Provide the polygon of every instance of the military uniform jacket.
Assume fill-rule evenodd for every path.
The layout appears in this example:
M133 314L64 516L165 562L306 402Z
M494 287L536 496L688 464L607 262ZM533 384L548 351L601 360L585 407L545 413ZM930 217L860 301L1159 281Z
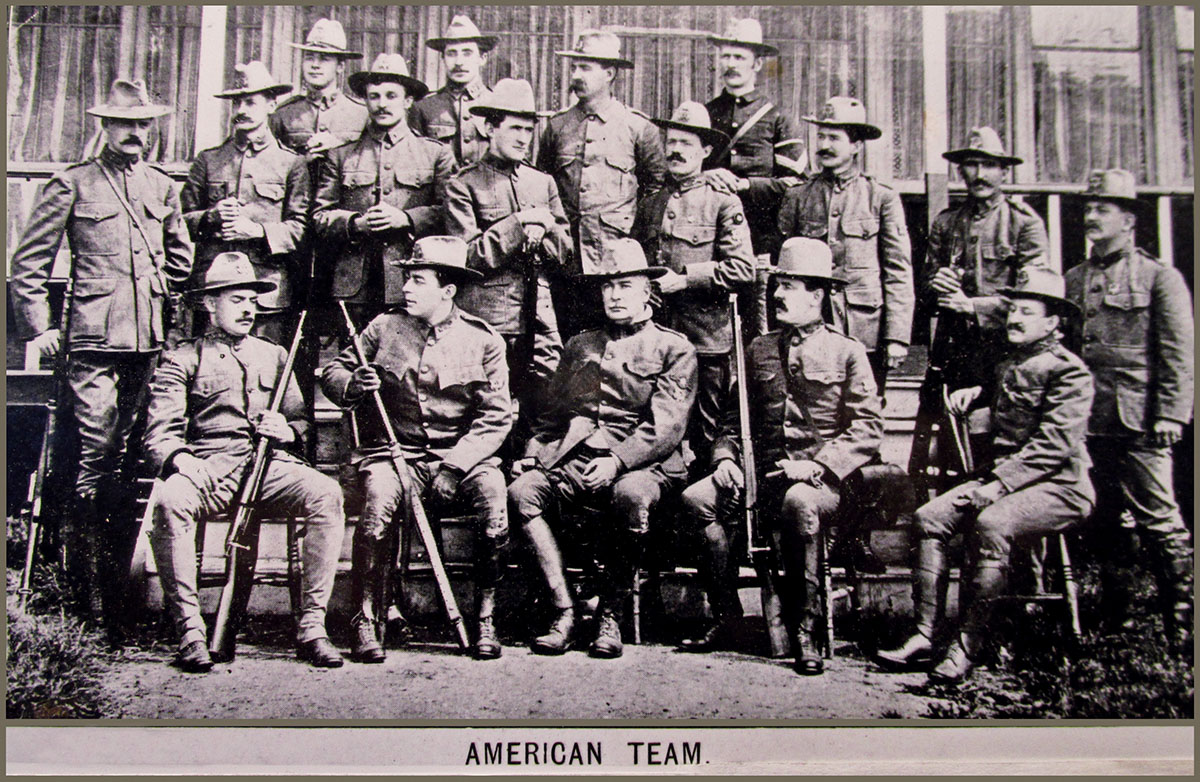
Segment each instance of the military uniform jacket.
M1036 482L1050 482L1070 485L1086 496L1094 497L1088 473L1090 463L1085 444L1086 425L1093 395L1092 377L1081 359L1062 346L1056 334L1016 348L998 369L991 418L994 448L998 455L988 470L1010 493Z
M591 273L599 268L600 250L607 239L629 236L635 216L637 202L662 186L666 168L660 131L645 115L611 98L601 109L584 111L578 104L551 117L540 139L537 167L553 176L562 198L566 213L576 231L580 255L577 266L568 270L574 273Z
M273 134L284 146L301 155L306 155L305 146L310 138L318 132L329 132L339 139L340 143L348 143L357 139L367 127L369 118L365 104L340 90L331 95L314 98L302 93L293 95L281 103L269 118L269 125Z
M194 284L199 284L216 254L228 251L244 252L253 263L257 278L273 281L279 286L276 292L259 296L260 304L267 307L287 307L291 302L291 276L301 271L295 253L302 243L308 223L310 188L307 169L301 157L281 147L274 137L264 131L263 138L251 141L240 150L232 137L220 146L200 152L194 161L180 195L185 220L196 243L196 259L192 276ZM245 216L263 226L265 237L247 241L226 242L219 238L221 225L215 205L227 197L236 198L242 205Z
M1082 357L1094 375L1096 389L1088 431L1094 435L1121 435L1151 431L1156 420L1163 419L1185 424L1192 418L1193 400L1194 344L1192 305L1187 286L1178 270L1168 266L1130 244L1107 257L1093 257L1066 273L1067 296L1082 308Z
M797 154L803 147L803 136L794 120L774 107L755 123L731 149L728 154L718 156L719 149L705 163L705 169L724 168L749 181L749 189L740 194L754 240L756 253L768 253L777 250L773 238L778 236L775 219L780 202L787 188L800 181L796 173L775 167L776 152L794 159L802 156ZM737 98L724 90L706 104L713 128L724 132L731 140L745 123L770 101L761 92L755 90Z
M459 90L449 84L415 103L409 113L409 126L420 135L440 141L450 147L459 167L478 162L488 150L489 140L483 130L484 118L471 114L469 108L488 95L488 90L480 78Z
M446 232L469 243L467 266L484 274L484 281L463 284L456 300L460 306L482 318L503 334L519 334L525 332L521 316L525 295L525 259L520 257L525 239L524 229L515 214L520 210L541 207L549 209L557 222L549 227L542 242L543 255L540 262L549 267L558 267L573 254L567 221L555 183L550 176L526 164L503 161L488 153L482 160L465 168L448 182L446 189Z
M485 460L497 461L495 455L511 429L513 418L504 340L483 321L456 308L444 321L432 326L399 310L378 315L364 330L360 340L367 360L378 369L383 385L380 393L405 456L421 458L433 456L463 474ZM345 392L353 371L360 364L351 346L321 371L321 387L330 399L341 406L356 408L362 447L356 459L386 452L386 437L370 394L354 399Z
M526 454L537 458L543 468L552 469L582 444L611 454L620 461L623 472L661 464L666 473L679 476L685 472L680 447L697 390L697 353L685 337L648 319L630 326L610 325L574 336L565 346L563 358L548 387L545 408L535 424Z
M670 325L686 335L700 355L722 355L733 349L728 304L728 293L754 281L754 261L750 232L744 216L741 201L734 195L718 192L701 174L681 183L669 178L667 186L640 202L632 235L643 245L651 265L664 266L687 277L687 288L666 298Z
M770 332L752 341L747 352L752 440L760 478L782 460L812 460L824 466L840 480L874 460L879 454L884 426L874 378L863 345L820 322L804 327ZM732 401L722 417L721 432L712 450L712 464L726 458L740 460L739 426L735 394L729 394Z
M271 342L251 336L235 340L215 330L200 338L183 342L164 354L151 382L148 421L144 441L147 456L158 472L170 473L172 459L182 451L206 460L208 469L219 479L251 462L255 448L254 423L270 406L271 397L286 365L287 351ZM295 462L304 461L294 454L301 453L307 429L304 402L294 375L289 380L280 409L297 436L293 443L273 449L271 458Z
M386 131L371 125L358 140L330 151L321 164L313 207L313 225L319 240L319 262L333 267L332 294L337 299L358 297L367 281L368 263L383 263L388 302L399 301L400 271L394 264L407 258L414 239L440 232L443 223L442 208L445 184L456 166L448 146L415 135L401 122ZM387 203L404 211L412 222L411 229L393 232L389 235L360 233L351 229L351 221L377 203Z
M1028 205L998 192L991 200L979 203L968 202L958 207L943 210L936 218L930 230L923 294L931 307L936 304L937 295L929 285L938 267L947 266L961 269L963 292L973 300L977 325L985 329L1002 329L1006 313L997 290L1015 284L1017 271L1048 255L1048 241L1045 227L1040 217Z
M834 326L862 342L868 351L879 349L886 340L906 345L910 342L914 304L911 246L899 193L869 176L855 171L842 179L827 172L788 190L779 213L778 226L783 237L801 236L818 239L828 244L832 250L834 266L849 282L845 287L831 295Z
M18 328L23 337L31 338L51 328L51 315L46 288L63 235L68 238L72 255L73 294L67 333L70 349L101 351L151 351L161 349L165 335L163 313L168 291L183 288L193 264L193 246L182 215L175 185L162 170L139 161L128 166L124 155L106 147L98 158L67 168L42 187L20 241L11 259L10 293ZM117 186L145 232L144 238L106 177L106 172Z

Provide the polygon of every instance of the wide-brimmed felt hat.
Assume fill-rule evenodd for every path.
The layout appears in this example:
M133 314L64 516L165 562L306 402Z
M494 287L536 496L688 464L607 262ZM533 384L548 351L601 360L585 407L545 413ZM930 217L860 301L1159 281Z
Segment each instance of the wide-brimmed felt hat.
M1036 266L1025 266L1017 272L1015 286L1002 288L997 292L1011 299L1034 299L1043 301L1050 305L1061 314L1072 315L1079 313L1078 305L1066 297L1065 288L1065 280L1063 276L1049 269Z
M1150 204L1137 198L1135 177L1133 173L1122 169L1095 169L1090 172L1086 186L1083 192L1071 195L1073 200L1090 201L1109 201L1139 215L1148 214L1154 207Z
M504 78L499 81L468 110L472 114L485 117L511 115L535 119L538 115L533 89L530 83L523 79Z
M826 243L817 239L802 237L793 237L786 240L781 247L777 264L769 272L772 276L808 279L831 285L845 285L847 280L834 272L832 252Z
M483 274L467 267L468 245L458 237L443 235L422 237L414 243L410 258L396 263L401 267L407 269L432 269L450 274L463 281L471 281L482 279Z
M805 121L820 126L857 129L862 137L868 140L874 140L882 137L882 129L868 122L865 107L861 101L852 97L836 96L828 99L817 116L805 116L801 118Z
M676 108L669 119L656 119L652 120L654 124L664 129L677 129L697 134L705 144L715 147L721 146L728 142L729 138L725 133L712 127L709 112L703 104L692 101L685 101Z
M634 239L626 237L605 242L602 248L597 270L584 275L585 279L596 281L638 275L646 276L652 279L665 275L669 270L665 267L648 265L644 251L640 243Z
M485 53L495 48L499 40L498 36L483 35L479 29L469 17L460 14L453 17L442 36L428 39L425 46L440 52L444 50L448 45L473 42L477 44L481 53Z
M268 293L276 290L277 286L275 282L267 280L259 280L254 271L253 265L246 254L232 251L216 254L205 274L202 282L189 292L197 296L201 294L232 288L247 288L260 293Z
M111 86L108 99L105 103L86 109L87 113L100 118L131 120L151 119L172 113L173 109L167 106L153 103L143 82L120 79L116 79Z
M251 61L247 63L235 65L235 75L232 84L224 91L214 95L219 98L230 99L242 96L261 93L273 98L292 91L292 85L279 82L271 75L265 64L260 61Z
M350 75L347 84L354 93L363 96L367 85L390 81L402 84L414 100L418 100L426 95L429 91L428 87L422 82L410 76L406 60L402 55L394 53L379 53L368 70L360 71Z
M313 24L304 43L289 43L291 47L304 51L308 51L336 56L342 59L362 59L363 53L347 50L347 37L340 22L322 17Z
M992 128L985 126L973 128L969 131L967 145L963 148L947 151L942 154L943 158L953 163L960 164L968 160L982 158L996 161L1005 165L1018 165L1024 162L1021 158L1008 154L998 133Z
M633 68L633 62L622 57L620 39L613 33L597 30L585 30L579 33L574 49L554 51L556 55L570 58L590 60L618 68Z
M760 22L754 19L732 19L729 23L723 36L715 35L709 35L709 41L716 45L736 46L750 49L760 56L778 56L779 50L775 46L764 43L763 31Z

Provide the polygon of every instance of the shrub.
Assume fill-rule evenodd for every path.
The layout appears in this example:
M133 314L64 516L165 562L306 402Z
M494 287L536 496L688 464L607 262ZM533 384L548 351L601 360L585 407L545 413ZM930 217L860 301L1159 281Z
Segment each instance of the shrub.
M6 717L11 718L72 718L100 716L102 711L99 680L104 668L100 637L76 619L62 614L23 614L10 599L7 609L8 630L6 640L7 686Z

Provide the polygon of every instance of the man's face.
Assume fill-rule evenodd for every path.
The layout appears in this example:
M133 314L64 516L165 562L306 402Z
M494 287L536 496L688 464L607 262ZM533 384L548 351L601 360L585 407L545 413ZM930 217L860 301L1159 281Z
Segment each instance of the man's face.
M443 286L439 281L436 272L431 269L414 269L405 271L405 280L402 289L407 313L411 316L428 322L446 302L452 300L457 289L453 284Z
M1085 203L1084 219L1085 237L1093 243L1111 241L1120 237L1133 229L1135 222L1134 216L1114 203L1106 201L1089 201Z
M775 312L778 321L786 325L799 326L809 324L821 318L821 306L825 291L819 286L801 279L779 276L774 295Z
M601 63L587 60L573 59L570 66L570 89L579 99L584 100L599 96L606 92L615 78L615 68L602 65Z
M712 151L712 147L703 143L698 135L694 133L677 129L668 129L666 133L665 146L667 169L676 178L690 176L700 171L704 161Z
M140 157L148 146L153 123L152 119L129 120L119 119L105 119L102 124L106 137L107 145L128 155L135 155Z
M850 164L861 148L863 142L852 140L848 131L841 128L818 126L816 137L816 155L818 163L823 169L838 171Z
M210 314L210 321L217 327L230 336L241 337L248 335L253 327L258 309L257 304L257 294L250 288L229 288L214 293L205 295L203 300L205 307Z
M367 108L373 123L380 128L390 128L406 119L407 112L413 102L404 86L396 82L388 82L370 84L365 87L365 99Z
M723 83L727 87L735 90L746 87L752 88L756 82L757 73L763 68L764 59L757 55L749 48L727 45L722 45L718 53L718 62Z
M1043 301L1035 299L1013 299L1009 304L1006 325L1006 331L1009 343L1013 345L1021 345L1035 342L1047 336L1059 327L1059 317L1049 312L1047 304Z
M338 57L333 55L309 51L304 51L302 59L302 78L306 86L315 89L321 89L327 86L337 78L342 68L342 60Z
M487 55L481 54L478 44L474 42L447 45L442 54L442 60L447 72L448 81L461 85L467 85L479 77L482 67L486 64Z
M606 316L612 323L620 325L627 324L644 312L650 301L651 288L649 278L642 274L605 280L601 286L601 295Z
M490 133L490 151L501 159L515 162L525 160L531 147L535 124L532 119L510 115L503 115L497 125L489 123Z
M966 161L959 166L960 174L967 187L968 194L975 199L985 200L993 196L999 189L1003 181L1007 167L993 160L985 158L974 158Z
M253 132L263 126L274 107L274 101L261 93L257 93L234 98L231 103L231 124L235 130L245 132Z

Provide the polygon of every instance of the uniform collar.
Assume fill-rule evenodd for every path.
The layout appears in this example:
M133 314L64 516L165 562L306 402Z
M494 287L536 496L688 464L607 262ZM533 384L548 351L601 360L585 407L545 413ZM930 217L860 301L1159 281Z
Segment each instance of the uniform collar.
M236 350L246 344L247 336L234 336L215 326L210 326L205 334L205 339L211 342L227 346L234 350Z
M639 332L646 328L651 322L651 318L652 312L648 306L646 312L628 324L617 324L610 321L606 326L606 331L611 339L623 339Z
M520 161L514 161L503 159L489 151L484 154L482 159L484 163L502 173L506 175L513 175L520 166Z
M480 75L463 87L448 81L439 92L454 98L466 97L473 100L477 98L487 90Z
M339 99L343 93L335 87L324 93L316 92L310 90L306 95L307 100L319 109L326 110L332 107Z
M1061 336L1058 331L1056 331L1040 339L1030 343L1016 347L1014 350L1015 355L1022 358L1028 358L1051 349L1060 344Z
M736 106L743 107L754 103L758 101L762 98L762 93L756 88L739 96L734 95L725 90L724 93Z
M805 341L823 328L824 324L823 320L818 319L806 324L800 326L788 327L785 333L789 338L798 338L799 343Z
M586 117L595 117L599 119L603 122L607 122L615 116L619 110L621 105L614 97L608 96L598 108L593 104L586 109L579 107Z
M822 170L820 177L838 190L842 190L862 174L861 170L856 164L852 164L848 169L839 174L835 174L828 170Z
M432 325L421 320L422 329L427 336L431 332L436 338L441 338L445 333L449 329L457 322L461 315L461 312L456 305L452 305L449 314L441 321Z
M970 200L970 211L972 216L977 218L985 215L997 208L1006 196L1002 190L998 189L992 196L985 200L981 201L973 199Z
M682 179L678 179L671 175L671 179L674 183L678 191L683 192L693 189L702 185L707 181L706 177L703 171L699 171Z
M1101 268L1106 268L1119 261L1132 255L1134 250L1134 243L1131 235L1123 243L1119 248L1105 255L1098 255L1094 250L1089 260L1092 264Z
M138 155L128 155L116 149L114 149L106 144L103 148L100 154L100 158L113 169L119 172L130 172L136 166L140 159Z
M387 146L394 146L412 134L405 121L401 120L389 129L385 130L376 125L371 124L368 129L368 133L373 140Z
M265 124L252 136L239 141L238 134L234 133L231 139L234 147L239 151L245 153L248 149L251 156L256 155L266 148L273 144L275 140Z

